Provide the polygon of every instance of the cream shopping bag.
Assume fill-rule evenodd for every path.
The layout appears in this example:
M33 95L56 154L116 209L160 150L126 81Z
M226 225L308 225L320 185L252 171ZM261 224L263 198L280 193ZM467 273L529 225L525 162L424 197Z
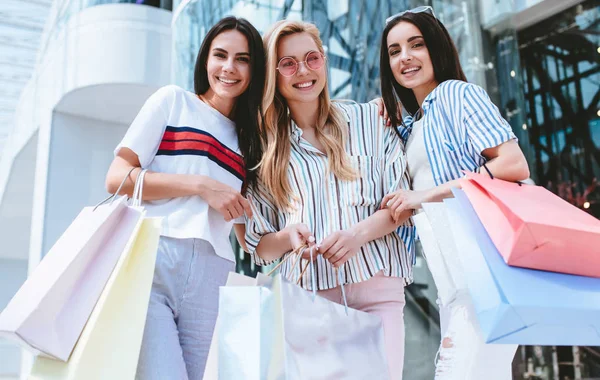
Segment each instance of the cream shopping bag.
M139 223L137 233L130 243L129 248L120 259L107 284L68 362L63 362L43 357L37 357L30 376L31 380L114 380L125 380L134 379L142 340L154 271L159 238L161 229L161 220L157 218L147 218Z

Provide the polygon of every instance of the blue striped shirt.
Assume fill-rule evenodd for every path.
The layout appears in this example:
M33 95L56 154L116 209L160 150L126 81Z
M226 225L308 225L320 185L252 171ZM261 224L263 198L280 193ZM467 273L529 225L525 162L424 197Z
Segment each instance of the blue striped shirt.
M291 211L278 209L272 197L259 180L257 187L248 190L254 217L246 220L246 243L254 261L259 265L269 265L254 252L263 235L278 231L293 223L305 223L313 233L318 243L335 231L347 229L372 215L377 211L384 196L398 189L410 189L403 144L393 129L385 127L375 105L369 104L337 104L347 118L349 130L346 151L355 170L360 177L351 181L340 181L328 169L328 157L302 138L302 132L292 121L290 138L291 150L288 177L293 194ZM382 270L384 275L403 278L405 284L412 283L412 262L414 227L409 219L398 231L367 243L343 266L342 279L344 283L364 282ZM315 270L318 290L334 288L339 285L335 270L328 261L318 256ZM293 257L282 265L281 273L294 282L301 274L300 265L295 265ZM308 270L301 279L300 285L307 289L312 288Z
M463 177L463 171L474 171L485 163L486 159L481 153L486 149L498 146L505 142L516 138L508 122L504 119L483 88L474 84L456 80L449 80L438 85L425 99L422 105L424 141L436 186ZM399 127L400 133L406 143L411 131L413 120L409 115L404 120L404 126Z

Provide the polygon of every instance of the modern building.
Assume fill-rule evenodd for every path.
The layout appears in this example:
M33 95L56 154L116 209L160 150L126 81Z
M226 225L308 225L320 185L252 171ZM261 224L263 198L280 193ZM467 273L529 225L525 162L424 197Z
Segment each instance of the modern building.
M95 203L105 196L104 177L112 158L111 153L146 98L158 88L170 82L171 18L170 1L167 9L150 6L95 0L64 0L48 4L45 28L36 38L41 40L31 59L33 63L14 114L11 133L1 148L0 169L0 238L4 243L0 251L0 308L4 307L32 269L84 206ZM1 342L0 377L16 377L21 367L18 349ZM24 354L24 368L28 366L28 356ZM7 63L17 66L19 61ZM3 55L0 60L10 59Z
M214 23L228 14L247 18L263 33L274 21L284 18L312 21L318 26L327 50L332 97L367 101L379 96L378 48L381 31L388 16L419 5L433 5L437 17L445 24L456 42L467 79L486 88L517 135L529 161L533 180L599 218L600 214L600 90L600 0L244 0L183 0L165 1L55 0L50 10L33 70L19 100L10 134L0 149L0 240L0 309L82 207L95 203L105 195L103 182L114 148L146 97L160 86L171 82L191 90L195 59L204 35ZM407 329L406 379L433 379L433 364L439 340L439 319L435 302L436 290L423 260L418 258L414 284L407 289L406 323ZM600 378L600 350L589 347L520 347L513 365L515 379L573 379ZM0 342L0 377L16 377L20 369L18 350ZM250 273L256 270L240 250L237 270ZM23 373L27 372L28 356L23 355Z
M36 57L40 38L43 33L44 25L51 7L51 0L4 0L0 6L0 157L7 148L7 140L14 128L14 112L19 100L19 96L23 88L28 81L35 67ZM30 206L32 195L33 171L21 172L24 181L11 184L4 192L9 193L14 206L9 208L2 202L0 206L0 224L3 230L10 224L16 228L12 234L0 232L0 238L5 244L5 249L0 249L0 307L4 307L27 276L27 264L28 252L25 244L29 239L29 227L27 214L31 214ZM20 366L19 351L10 344L0 340L0 379L10 375L17 374ZM25 149L14 166L16 170L22 170L22 163L31 160L31 149Z

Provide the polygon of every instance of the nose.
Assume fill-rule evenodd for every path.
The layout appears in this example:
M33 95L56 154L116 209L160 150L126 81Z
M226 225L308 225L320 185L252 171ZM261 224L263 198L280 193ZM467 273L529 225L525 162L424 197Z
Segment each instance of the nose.
M412 56L409 51L409 49L405 49L400 52L400 59L404 62L408 62L412 60Z
M297 74L298 75L303 75L310 71L305 61L303 61L298 63Z
M235 70L235 63L233 58L230 58L226 60L223 65L223 70L229 72L234 72Z

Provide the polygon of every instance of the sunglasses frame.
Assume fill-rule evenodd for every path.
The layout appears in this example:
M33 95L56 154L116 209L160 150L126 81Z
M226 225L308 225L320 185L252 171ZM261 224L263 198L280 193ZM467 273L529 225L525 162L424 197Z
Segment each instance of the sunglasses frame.
M420 6L415 8L408 10L403 11L396 14L387 18L385 22L386 25L397 18L398 18L408 13L425 13L429 14L435 18L437 19L432 6Z
M324 54L319 51L312 50L312 51L307 52L307 53L304 60L302 61L297 61L295 58L287 56L286 57L282 57L278 62L276 69L282 75L286 77L290 77L294 76L297 72L299 68L301 63L305 63L303 64L309 69L313 71L317 70L324 66L326 62L327 58ZM292 59L296 64L295 69L293 73L289 75L283 74L279 67L281 62L285 59ZM309 66L307 62L307 60L308 56L313 53L316 53L320 55L323 59L323 65L319 66L319 67L314 69Z

